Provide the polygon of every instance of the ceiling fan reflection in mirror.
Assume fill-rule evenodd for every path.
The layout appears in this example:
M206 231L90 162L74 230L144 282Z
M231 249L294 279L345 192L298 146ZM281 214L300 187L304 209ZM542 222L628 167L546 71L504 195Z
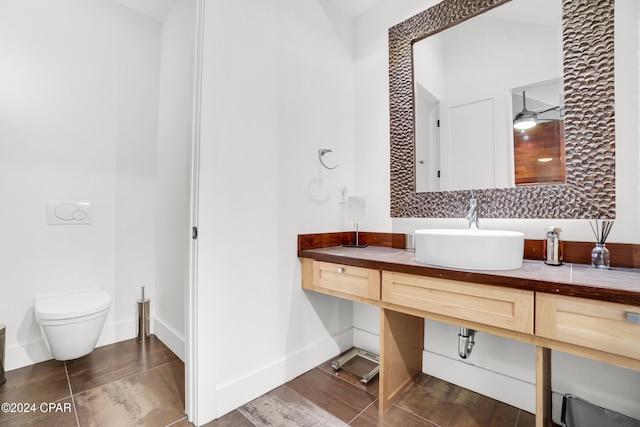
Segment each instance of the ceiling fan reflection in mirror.
M538 115L554 110L558 110L560 113L560 105L538 111L531 111L526 108L526 95L524 90L522 93L523 109L518 113L516 115L514 119L514 129L522 131L534 127L538 123L545 121L551 121L560 120L555 118L547 119L542 119L538 117Z

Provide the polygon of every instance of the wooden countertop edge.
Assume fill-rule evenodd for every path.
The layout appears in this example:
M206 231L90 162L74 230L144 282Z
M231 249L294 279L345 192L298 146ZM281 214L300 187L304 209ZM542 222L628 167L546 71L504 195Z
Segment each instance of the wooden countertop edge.
M298 235L298 251L302 250L351 244L355 244L355 231L307 234ZM631 268L640 268L640 245L610 242L606 244L610 251L612 267ZM405 235L400 233L359 232L359 243L400 249L405 249ZM592 242L563 241L564 263L590 264L591 249L596 245ZM524 259L543 260L543 240L525 239Z
M640 306L640 292L622 289L613 289L581 284L573 284L530 278L525 278L474 271L465 271L434 267L413 265L354 257L347 255L337 255L302 249L298 251L298 257L366 268L438 278L474 283L508 287L552 294L570 296L637 306Z

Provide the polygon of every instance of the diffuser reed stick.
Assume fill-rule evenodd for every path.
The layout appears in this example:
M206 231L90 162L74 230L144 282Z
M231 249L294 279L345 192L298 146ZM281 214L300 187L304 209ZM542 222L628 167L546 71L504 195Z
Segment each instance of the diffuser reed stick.
M604 245L613 225L614 221L610 220L603 220L600 228L596 219L595 224L595 228L590 221L590 225L596 239L596 243Z
M590 221L590 225L596 239L596 245L593 249L591 255L591 263L593 267L607 269L610 267L610 256L609 251L606 247L605 244L614 222L610 220L603 220L600 227L597 220L595 221L595 227Z

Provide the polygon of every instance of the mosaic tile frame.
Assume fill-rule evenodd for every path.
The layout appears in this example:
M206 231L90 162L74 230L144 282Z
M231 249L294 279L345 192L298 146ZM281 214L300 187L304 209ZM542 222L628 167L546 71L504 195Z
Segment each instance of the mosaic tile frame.
M565 135L567 180L565 184L495 189L473 190L481 205L481 218L548 218L571 219L615 218L615 131L614 108L614 0L595 1L589 0L562 0L563 14L563 56L565 100ZM466 213L471 192L467 190L420 193L415 192L414 147L414 114L412 52L413 43L511 0L444 0L438 4L412 17L389 29L390 153L390 183L391 199L390 213L392 218L420 217L425 218L446 218L463 217Z

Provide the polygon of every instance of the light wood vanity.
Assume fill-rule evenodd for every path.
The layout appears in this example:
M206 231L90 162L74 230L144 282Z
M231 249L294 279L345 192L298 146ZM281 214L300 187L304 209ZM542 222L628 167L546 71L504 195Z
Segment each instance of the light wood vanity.
M312 249L302 249L298 252L302 265L302 288L381 307L379 403L379 411L383 412L422 371L422 354L424 347L424 318L432 319L534 344L536 348L536 426L551 426L551 349L558 350L640 371L640 324L634 322L640 311L640 269L597 270L585 265L567 264L560 267L549 267L538 261L525 261L522 269L506 271L468 271L434 268L417 263L413 252L385 247L354 248L335 246Z

